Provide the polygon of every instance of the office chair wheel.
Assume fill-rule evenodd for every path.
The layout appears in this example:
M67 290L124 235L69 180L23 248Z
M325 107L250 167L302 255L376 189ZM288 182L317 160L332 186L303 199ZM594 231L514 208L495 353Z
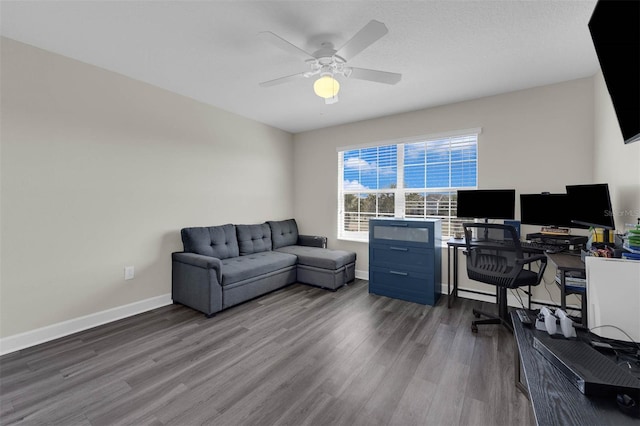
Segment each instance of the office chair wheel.
M473 324L471 327L471 329L472 333L476 333L476 334L478 333L478 329L477 325Z

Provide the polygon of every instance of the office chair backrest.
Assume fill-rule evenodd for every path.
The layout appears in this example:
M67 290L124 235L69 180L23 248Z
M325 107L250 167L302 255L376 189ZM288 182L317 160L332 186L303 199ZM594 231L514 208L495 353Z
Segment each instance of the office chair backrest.
M523 268L523 253L516 229L510 225L482 223L463 223L466 244L467 266L468 275L470 279L502 287L512 288L516 287L516 280Z

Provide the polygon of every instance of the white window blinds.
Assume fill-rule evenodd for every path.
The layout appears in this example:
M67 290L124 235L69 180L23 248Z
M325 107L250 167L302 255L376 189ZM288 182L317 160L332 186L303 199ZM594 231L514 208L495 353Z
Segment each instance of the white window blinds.
M456 217L456 194L458 189L477 189L477 143L478 133L419 139L404 142L339 151L338 238L368 240L368 222L370 218L383 217L441 218L443 222L443 236L450 236L461 226Z

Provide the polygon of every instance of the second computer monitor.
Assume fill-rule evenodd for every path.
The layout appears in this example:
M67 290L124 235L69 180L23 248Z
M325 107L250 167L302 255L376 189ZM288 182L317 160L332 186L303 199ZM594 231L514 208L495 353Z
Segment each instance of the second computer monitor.
M514 219L515 215L515 189L495 189L491 190L457 190L457 217L462 218L506 219Z
M578 227L571 220L569 197L565 194L554 194L545 193L541 194L520 194L521 224L536 225L545 227L566 228Z

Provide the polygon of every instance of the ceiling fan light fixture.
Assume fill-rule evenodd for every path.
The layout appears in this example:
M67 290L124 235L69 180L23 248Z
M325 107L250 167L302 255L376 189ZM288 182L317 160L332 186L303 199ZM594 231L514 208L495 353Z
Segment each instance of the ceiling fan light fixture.
M326 99L335 97L338 93L340 88L340 84L333 76L329 74L325 74L315 81L314 86L313 84L315 94L320 97Z

